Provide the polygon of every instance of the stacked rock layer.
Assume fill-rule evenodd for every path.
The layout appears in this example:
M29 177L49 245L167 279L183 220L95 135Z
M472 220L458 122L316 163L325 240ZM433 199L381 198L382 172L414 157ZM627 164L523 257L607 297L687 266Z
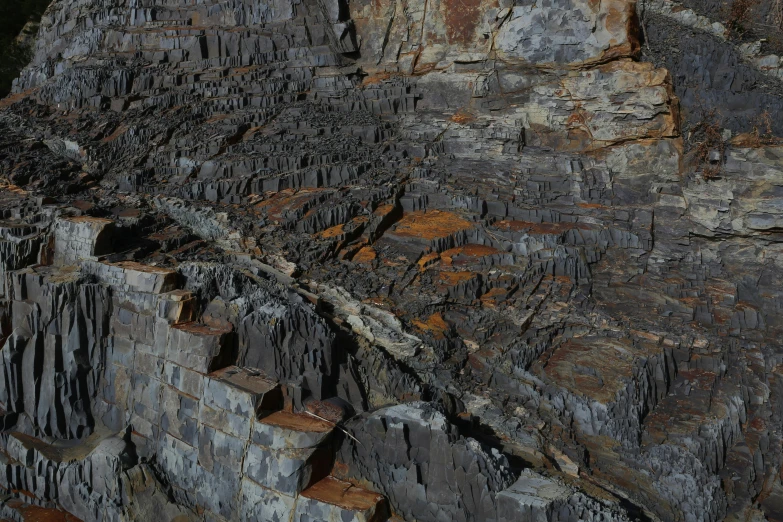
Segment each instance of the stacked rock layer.
M641 60L644 34L634 1L550 0L54 0L42 19L33 59L0 106L0 429L0 517L18 521L48 515L87 521L170 520L296 522L510 522L783 520L783 320L783 147L773 136L731 135L744 125L736 116L727 133L694 144L683 139L678 84L666 70ZM765 93L773 110L782 98Z

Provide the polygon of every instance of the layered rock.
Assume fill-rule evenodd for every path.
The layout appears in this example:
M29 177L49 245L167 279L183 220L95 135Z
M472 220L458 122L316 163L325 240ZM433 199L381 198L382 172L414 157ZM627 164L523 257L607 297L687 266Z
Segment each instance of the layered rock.
M85 520L332 521L716 520L777 515L783 502L778 334L781 150L775 138L758 133L700 143L680 136L683 122L693 131L693 101L703 92L714 106L756 91L741 82L724 92L713 77L691 92L681 80L691 61L663 53L676 74L638 59L658 50L652 17L637 18L634 2L419 1L241 0L222 2L55 0L42 20L34 57L0 107L0 228L1 448L4 517L61 510ZM730 73L741 80L758 73L738 65ZM728 130L751 130L738 112ZM724 38L714 51L741 52ZM707 37L696 33L681 40L693 46Z

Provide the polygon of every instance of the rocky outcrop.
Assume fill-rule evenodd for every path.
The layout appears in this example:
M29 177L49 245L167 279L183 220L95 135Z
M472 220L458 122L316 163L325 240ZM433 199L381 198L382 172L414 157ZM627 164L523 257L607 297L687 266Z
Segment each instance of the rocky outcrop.
M0 413L1 517L18 520L30 513L94 520L313 521L699 521L776 519L783 504L779 331L782 155L778 140L750 122L779 101L772 77L748 62L734 40L697 31L716 30L702 11L626 2L451 0L246 0L187 2L172 0L54 0L41 22L34 57L0 107ZM723 127L698 123L697 101L732 110ZM676 23L697 28L680 34Z

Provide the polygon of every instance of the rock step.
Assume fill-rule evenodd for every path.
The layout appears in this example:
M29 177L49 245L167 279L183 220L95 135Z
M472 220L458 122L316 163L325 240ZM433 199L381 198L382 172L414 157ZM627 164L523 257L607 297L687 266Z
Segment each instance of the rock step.
M81 440L57 440L50 443L30 435L18 432L12 432L8 434L8 440L6 444L6 452L14 460L28 466L32 466L38 460L38 456L56 463L64 463L83 460L87 458L105 441L113 437L115 433L104 427L98 427L93 433Z
M0 502L0 517L0 522L82 522L80 519L60 509L40 507L26 503L18 499L8 499Z
M335 451L328 441L333 428L331 423L320 420L309 415L278 411L254 423L251 441L244 460L243 472L249 478L261 486L289 495L299 494L328 475L333 465Z
M330 422L325 421L308 414L279 411L261 419L255 425L254 442L260 445L276 449L292 449L313 448L323 443L333 431L334 425Z
M256 372L235 366L229 366L212 372L208 375L212 381L217 381L234 391L225 398L230 402L232 396L244 396L248 402L256 412L263 410L274 411L279 410L282 406L279 383L268 379ZM220 402L214 400L210 402Z
M328 476L301 493L294 515L294 522L303 522L311 520L326 521L339 520L345 522L380 522L388 520L389 512L385 497L378 493L367 490L336 478L332 476Z

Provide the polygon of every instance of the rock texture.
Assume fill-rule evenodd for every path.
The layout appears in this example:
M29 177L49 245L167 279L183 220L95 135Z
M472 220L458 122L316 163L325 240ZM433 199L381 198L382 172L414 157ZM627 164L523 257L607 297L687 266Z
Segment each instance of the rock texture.
M33 59L0 105L0 466L0 516L14 521L36 516L99 521L385 522L696 521L783 519L783 354L779 346L783 300L783 149L778 118L761 134L752 119L780 108L779 80L717 29L706 15L658 2L648 12L630 1L414 0L54 0L41 21ZM695 109L701 99L731 116L705 136ZM686 25L677 53L664 44Z

